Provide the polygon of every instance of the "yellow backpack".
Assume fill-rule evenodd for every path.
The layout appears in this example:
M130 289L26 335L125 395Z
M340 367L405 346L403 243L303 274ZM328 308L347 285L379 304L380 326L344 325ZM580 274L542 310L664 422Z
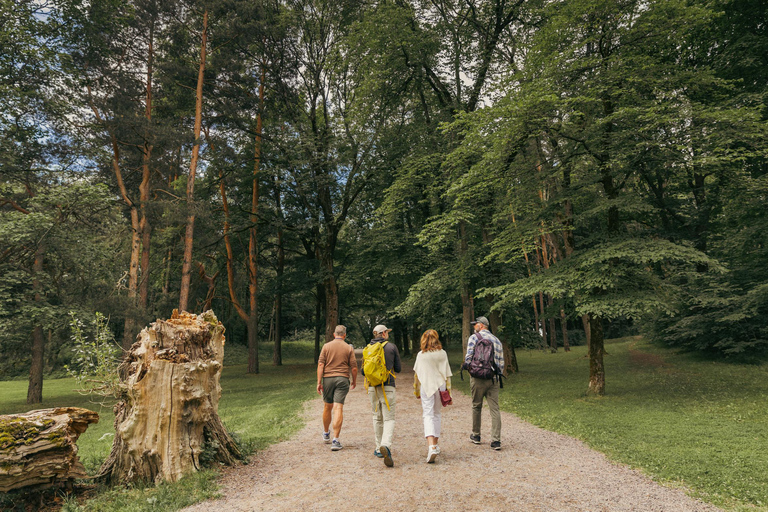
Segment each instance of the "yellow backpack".
M364 385L367 392L369 386L377 387L381 386L387 408L389 409L388 401L383 386L389 379L390 376L396 378L393 372L387 370L384 350L384 346L388 341L384 341L367 345L363 351L363 372L365 376Z

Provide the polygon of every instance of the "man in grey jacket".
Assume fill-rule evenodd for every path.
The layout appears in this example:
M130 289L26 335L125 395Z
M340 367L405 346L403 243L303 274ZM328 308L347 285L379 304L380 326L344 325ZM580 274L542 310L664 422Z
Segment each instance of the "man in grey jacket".
M383 458L386 466L393 467L393 462L391 451L395 420L395 405L396 401L394 376L390 376L381 388L368 386L368 392L371 402L376 447L374 454L378 457ZM387 370L396 373L401 372L401 362L399 352L395 344L387 342L391 330L380 324L373 329L373 338L368 345L379 343L385 343L383 347Z

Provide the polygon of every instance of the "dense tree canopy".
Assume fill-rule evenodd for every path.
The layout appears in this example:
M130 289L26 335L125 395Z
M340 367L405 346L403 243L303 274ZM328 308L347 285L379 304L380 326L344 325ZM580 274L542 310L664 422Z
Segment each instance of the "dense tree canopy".
M250 347L249 372L259 373L259 342L274 346L273 364L281 364L281 339L302 332L314 332L317 350L339 322L351 328L350 340L361 345L376 323L392 324L396 344L410 354L424 328L437 328L448 347L466 342L471 318L483 313L508 345L556 350L589 341L592 393L604 393L603 337L640 331L659 342L720 357L760 358L768 354L767 196L768 192L768 39L765 3L758 0L676 1L400 0L392 2L305 0L171 0L0 2L0 349L3 375L30 374L30 403L41 400L43 372L58 369L68 356L70 311L106 314L117 337L128 348L142 325L179 307L195 312L213 307L233 342Z

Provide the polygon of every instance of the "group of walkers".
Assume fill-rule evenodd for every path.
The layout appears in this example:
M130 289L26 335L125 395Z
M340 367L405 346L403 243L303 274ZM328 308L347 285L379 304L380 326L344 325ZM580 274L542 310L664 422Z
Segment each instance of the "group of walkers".
M363 351L362 371L371 405L375 444L374 455L382 460L387 467L393 467L392 449L395 421L396 389L396 374L401 372L400 354L395 344L388 342L390 329L380 324L373 328L373 337ZM468 339L467 350L461 369L469 370L472 405L472 431L469 438L472 443L480 444L481 415L484 397L491 412L491 449L501 450L501 418L498 401L501 384L501 372L504 367L503 348L501 342L489 330L487 317L479 316L472 323L475 332ZM451 403L450 394L452 373L447 354L443 349L437 331L430 329L422 333L419 352L414 363L414 395L421 400L424 426L424 433L427 443L427 462L432 464L440 453L441 414L443 406ZM341 450L340 433L343 421L343 407L347 393L356 386L359 371L353 347L346 342L346 326L339 325L335 328L334 339L324 345L319 355L317 373L317 390L324 400L322 440L331 445L331 451Z

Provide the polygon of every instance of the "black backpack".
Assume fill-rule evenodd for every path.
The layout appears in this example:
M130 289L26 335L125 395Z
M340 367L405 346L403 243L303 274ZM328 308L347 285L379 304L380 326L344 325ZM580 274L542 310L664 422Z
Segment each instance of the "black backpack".
M483 337L478 333L475 333L476 341L472 357L467 367L468 372L472 377L486 379L491 379L498 378L501 386L501 373L495 364L494 353L494 346L492 341ZM461 375L463 381L463 371Z

